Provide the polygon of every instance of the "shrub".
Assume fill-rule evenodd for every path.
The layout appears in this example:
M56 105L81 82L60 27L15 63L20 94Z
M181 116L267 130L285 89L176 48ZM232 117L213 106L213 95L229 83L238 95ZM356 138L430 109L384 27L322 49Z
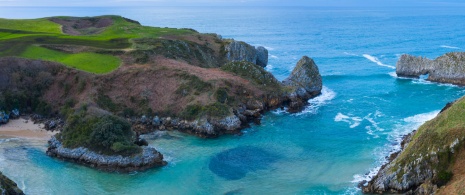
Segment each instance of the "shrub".
M73 148L82 146L94 151L107 154L116 154L129 155L140 152L140 148L136 145L133 144L135 138L134 133L131 129L131 125L126 120L113 115L96 116L87 112L81 112L79 113L70 115L67 120L67 124L61 134L62 141L65 147Z

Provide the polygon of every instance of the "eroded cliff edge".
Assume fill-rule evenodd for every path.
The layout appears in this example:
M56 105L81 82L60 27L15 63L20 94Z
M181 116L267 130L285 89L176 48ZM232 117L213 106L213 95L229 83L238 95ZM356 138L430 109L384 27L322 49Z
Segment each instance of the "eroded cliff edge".
M460 85L465 85L465 52L452 52L441 56L433 60L426 58L422 57L418 57L406 54L402 55L398 61L396 67L396 75L403 77L409 77L418 78L422 75L428 75L427 80L437 82L444 83L448 83Z

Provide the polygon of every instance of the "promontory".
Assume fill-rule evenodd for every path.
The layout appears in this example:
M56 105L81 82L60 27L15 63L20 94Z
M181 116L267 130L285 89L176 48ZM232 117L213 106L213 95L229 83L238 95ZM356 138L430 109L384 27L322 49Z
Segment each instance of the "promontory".
M0 19L0 110L8 114L15 110L31 116L36 121L43 122L48 129L61 131L49 141L48 155L105 170L123 172L136 171L167 164L161 154L138 135L159 130L176 130L207 138L228 134L236 134L253 122L259 123L262 114L271 109L283 108L291 112L298 112L307 104L307 100L321 94L322 80L315 63L311 58L303 56L287 80L281 82L263 68L268 64L268 51L262 46L255 47L244 42L226 39L216 34L203 34L191 29L179 29L142 26L136 21L118 16L100 16L96 17L55 17L25 20Z

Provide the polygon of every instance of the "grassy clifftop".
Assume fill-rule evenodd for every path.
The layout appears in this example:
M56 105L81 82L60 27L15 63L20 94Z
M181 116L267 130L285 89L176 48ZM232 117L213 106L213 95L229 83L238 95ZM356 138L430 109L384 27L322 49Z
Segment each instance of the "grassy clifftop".
M116 69L122 63L119 55L109 55L117 53L116 51L130 50L136 48L134 39L148 38L149 39L158 39L164 36L184 35L195 33L191 30L167 28L162 28L143 26L137 22L118 16L101 16L99 17L86 18L66 17L56 17L24 20L10 19L0 19L0 57L10 56L14 56L58 62L73 68L86 71L92 73L107 73ZM68 48L68 51L58 50L57 45Z

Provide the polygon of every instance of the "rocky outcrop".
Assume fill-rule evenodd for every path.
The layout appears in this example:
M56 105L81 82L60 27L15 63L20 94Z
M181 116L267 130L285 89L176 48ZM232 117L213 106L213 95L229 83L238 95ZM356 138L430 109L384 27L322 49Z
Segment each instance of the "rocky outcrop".
M462 98L454 103L446 105L436 117L422 125L418 130L405 137L401 144L402 150L397 154L391 155L390 162L382 166L378 173L368 183L361 183L362 192L370 194L375 193L388 193L425 194L433 194L444 185L447 188L452 178L459 179L463 179L463 175L454 168L457 159L464 154L465 133L463 129L465 126L462 122L464 113L463 107L465 104L465 99Z
M228 44L225 48L226 52L226 57L228 61L236 62L241 61L245 61L264 67L267 65L268 61L268 51L265 47L260 46L256 48L244 42L238 41L232 41L232 42Z
M409 77L418 78L422 75L428 75L427 80L436 82L445 83L450 83L460 85L465 85L465 52L454 52L452 53L448 53L433 60L428 59L423 57L417 57L406 54L402 55L398 61L396 67L396 75L403 77Z
M262 67L266 67L268 63L268 50L262 46L260 46L256 48L257 52L257 59L256 64Z
M24 194L21 189L19 189L16 183L7 177L5 176L0 172L0 193L3 195L24 195Z
M322 87L322 79L317 66L311 57L303 56L299 61L289 77L283 81L283 85L289 86L293 88L289 96L290 100L289 109L291 112L300 110L306 104L307 100L320 94Z
M82 147L71 149L63 147L61 143L56 137L52 137L49 141L49 147L46 153L47 155L58 158L75 162L81 164L96 168L102 170L112 172L123 172L142 171L154 167L158 167L163 166L167 164L163 159L163 155L153 148L151 147L143 146L141 154L136 154L132 156L110 156L96 153L86 148Z

